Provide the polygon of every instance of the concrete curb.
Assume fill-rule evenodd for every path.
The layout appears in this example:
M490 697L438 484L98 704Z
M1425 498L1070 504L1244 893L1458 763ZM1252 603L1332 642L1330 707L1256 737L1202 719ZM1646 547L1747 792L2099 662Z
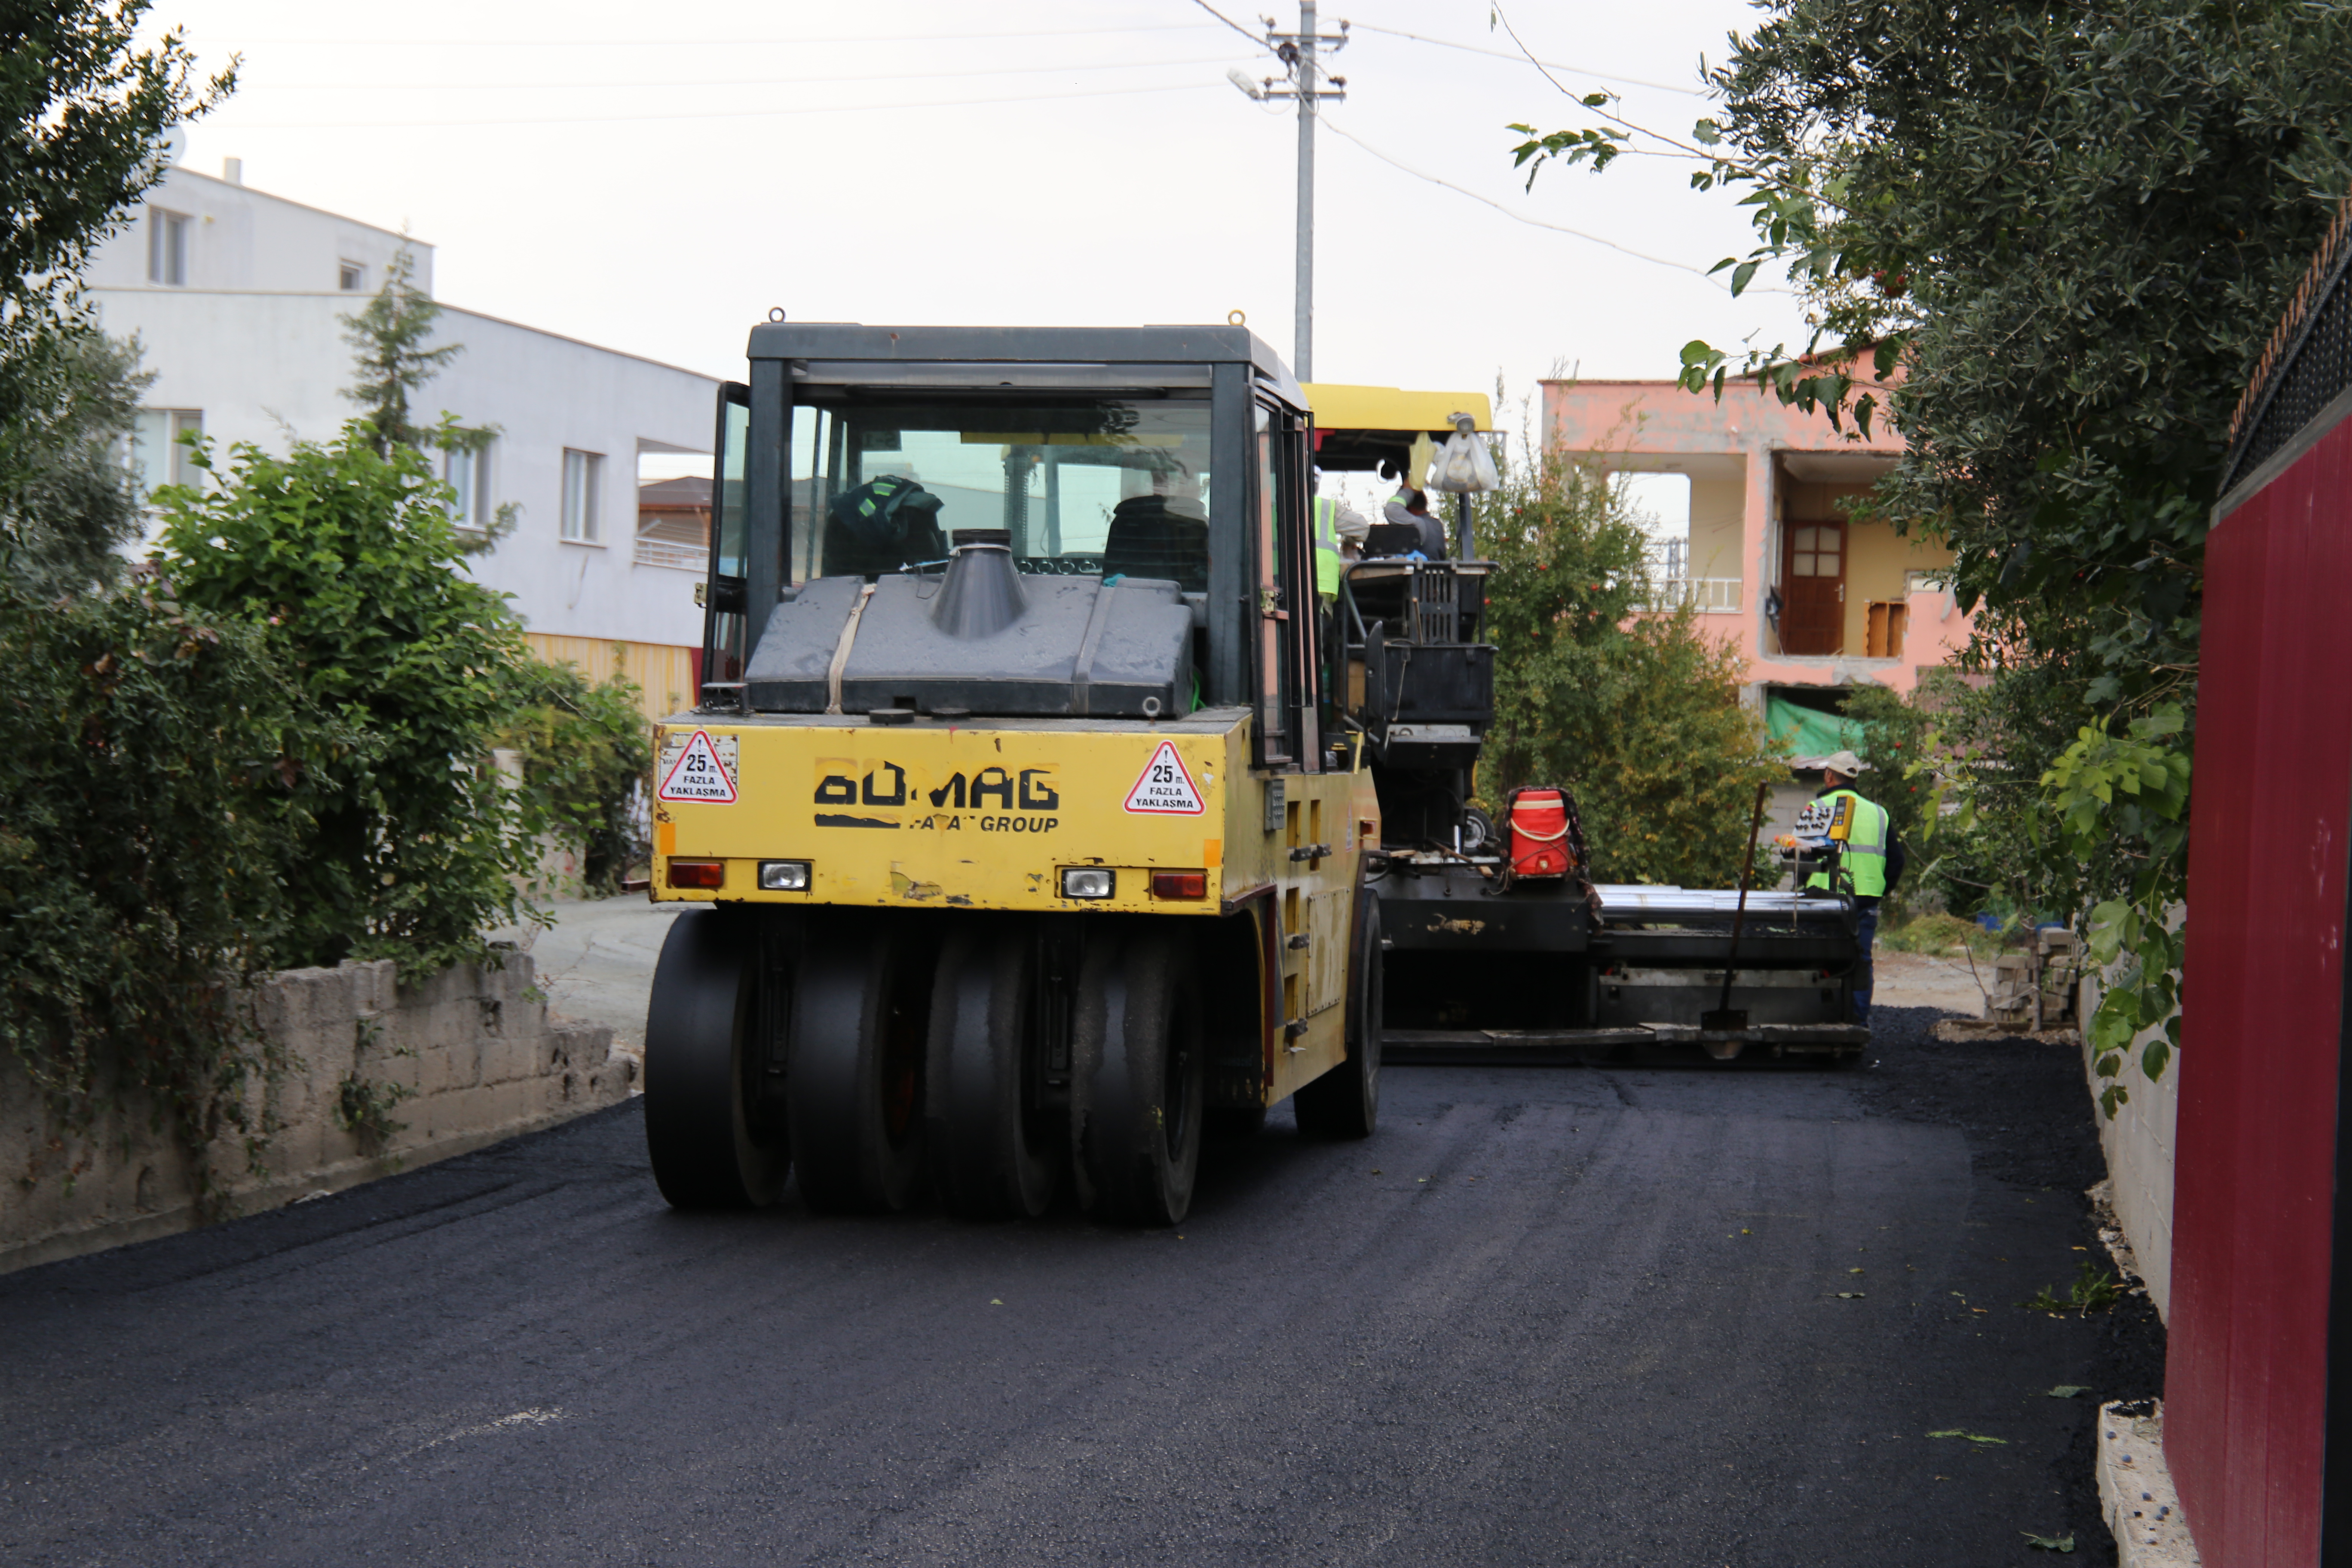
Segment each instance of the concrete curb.
M548 1129L625 1100L641 1090L630 1087L617 1097L574 1103L513 1123L478 1131L454 1134L432 1142L240 1190L234 1198L234 1217L244 1217L323 1196ZM203 1227L191 1203L163 1211L102 1222L49 1237L0 1253L0 1275Z
M214 1182L215 1216L253 1213L464 1152L628 1099L640 1079L640 1062L614 1047L610 1026L550 1016L528 953L508 952L498 965L460 964L403 984L391 960L284 971L258 979L244 997L257 1032L277 1048L277 1067L248 1078L224 1129L207 1150L184 1148L163 1115L144 1098L105 1100L83 1121L66 1121L14 1054L0 1052L0 1273L193 1228L205 1217L195 1199L202 1173ZM257 1152L244 1143L243 1128L269 1129Z
M2161 1400L2106 1403L2099 1411L2097 1477L2103 1512L2116 1544L2120 1568L2199 1568L2200 1559L2164 1458Z

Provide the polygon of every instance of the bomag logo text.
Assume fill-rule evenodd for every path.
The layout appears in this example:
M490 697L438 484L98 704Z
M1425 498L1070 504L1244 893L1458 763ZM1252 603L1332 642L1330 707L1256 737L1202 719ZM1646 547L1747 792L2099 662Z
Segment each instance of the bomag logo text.
M913 777L906 767L889 761L821 759L817 765L815 826L929 829L936 831L1045 833L1057 829L1060 797L1050 768L991 766L954 773L934 785Z

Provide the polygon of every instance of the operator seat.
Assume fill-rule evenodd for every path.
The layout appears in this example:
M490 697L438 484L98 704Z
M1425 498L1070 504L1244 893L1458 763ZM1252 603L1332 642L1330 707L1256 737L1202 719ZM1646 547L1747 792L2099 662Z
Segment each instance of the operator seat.
M1205 515L1182 500L1154 494L1129 497L1114 507L1103 552L1103 574L1174 581L1183 592L1205 592L1208 586L1209 526Z

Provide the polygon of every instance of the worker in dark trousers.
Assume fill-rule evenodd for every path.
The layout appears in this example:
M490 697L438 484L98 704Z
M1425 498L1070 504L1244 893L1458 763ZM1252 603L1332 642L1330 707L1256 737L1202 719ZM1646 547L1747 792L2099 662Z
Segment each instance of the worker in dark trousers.
M1805 884L1806 891L1851 893L1857 907L1858 963L1853 975L1853 1000L1855 1022L1867 1025L1873 984L1872 952L1882 899L1896 884L1906 861L1886 809L1863 797L1853 786L1866 765L1851 751L1842 751L1824 761L1823 787L1800 816L1796 829L1797 839L1835 847L1823 868L1814 871Z

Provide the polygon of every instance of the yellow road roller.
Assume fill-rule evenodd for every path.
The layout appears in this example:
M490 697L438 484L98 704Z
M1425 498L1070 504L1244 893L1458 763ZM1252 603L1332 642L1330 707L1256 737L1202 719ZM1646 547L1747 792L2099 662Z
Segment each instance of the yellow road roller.
M1330 694L1334 605L1318 592L1307 399L1280 359L1244 327L945 328L772 321L751 331L747 381L721 390L701 681L696 707L656 726L652 897L686 905L661 952L647 1019L645 1106L652 1169L667 1200L688 1208L765 1205L792 1180L817 1211L897 1211L928 1194L967 1216L1040 1215L1067 1178L1087 1212L1133 1224L1170 1225L1188 1212L1204 1137L1254 1130L1286 1096L1309 1135L1360 1139L1374 1131L1380 1090L1383 931L1365 870L1381 844L1381 810L1361 738Z

